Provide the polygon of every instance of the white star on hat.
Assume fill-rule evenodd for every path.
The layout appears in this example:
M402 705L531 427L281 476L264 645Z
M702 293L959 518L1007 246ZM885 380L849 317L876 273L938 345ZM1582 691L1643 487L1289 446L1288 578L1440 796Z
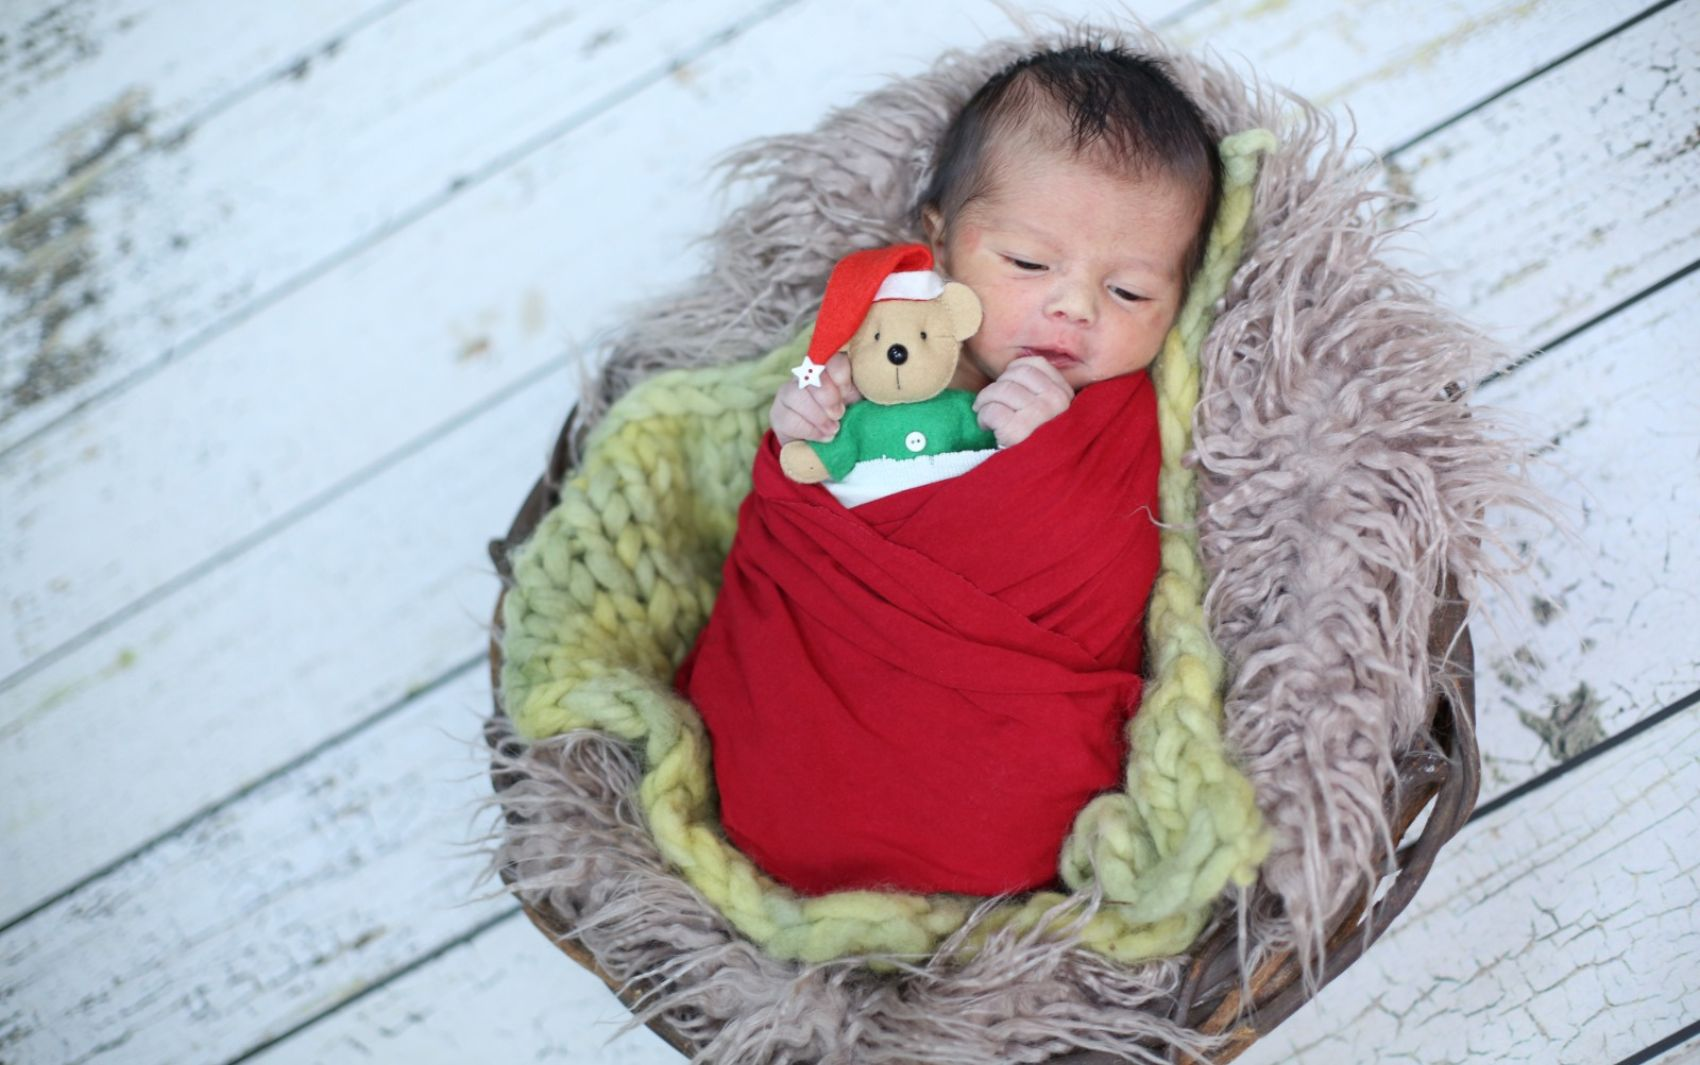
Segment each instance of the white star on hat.
M790 372L798 379L798 388L820 387L821 378L824 371L824 366L807 358Z

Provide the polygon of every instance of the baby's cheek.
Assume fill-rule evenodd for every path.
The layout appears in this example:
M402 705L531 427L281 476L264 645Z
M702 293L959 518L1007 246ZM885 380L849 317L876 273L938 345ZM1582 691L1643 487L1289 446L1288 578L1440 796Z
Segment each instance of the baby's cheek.
M1009 350L1015 333L1015 324L1006 307L994 312L988 307L980 328L970 341L976 352L986 356L993 356Z

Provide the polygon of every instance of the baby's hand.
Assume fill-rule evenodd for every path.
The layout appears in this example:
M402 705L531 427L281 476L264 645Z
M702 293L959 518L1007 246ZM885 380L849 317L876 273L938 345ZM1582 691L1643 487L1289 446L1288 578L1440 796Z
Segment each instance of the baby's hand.
M981 427L994 433L1000 447L1009 447L1026 439L1041 425L1065 411L1073 399L1074 391L1055 367L1040 356L1024 356L1012 361L997 379L983 388L976 396L973 405Z
M781 446L794 440L802 439L826 442L835 436L847 405L862 398L852 380L848 355L838 351L826 363L819 387L798 388L796 379L788 379L780 388L770 409L770 423Z

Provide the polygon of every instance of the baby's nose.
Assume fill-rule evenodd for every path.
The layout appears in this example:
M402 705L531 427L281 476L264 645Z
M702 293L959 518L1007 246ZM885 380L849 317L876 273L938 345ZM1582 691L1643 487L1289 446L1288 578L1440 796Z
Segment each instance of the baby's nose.
M906 362L908 357L908 353L905 345L893 343L888 349L887 358L892 364L900 366Z
M1095 307L1092 291L1089 286L1071 281L1063 281L1052 293L1046 312L1051 317L1082 324L1088 324L1093 320Z

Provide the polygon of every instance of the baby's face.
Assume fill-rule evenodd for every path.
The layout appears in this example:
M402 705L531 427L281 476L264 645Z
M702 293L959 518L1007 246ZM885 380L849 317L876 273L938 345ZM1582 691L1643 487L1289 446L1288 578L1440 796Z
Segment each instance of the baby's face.
M984 323L964 347L964 358L953 385L975 391L997 378L1012 361L1027 354L1045 357L1076 391L1092 382L1141 370L1154 359L1179 308L1186 252L1202 211L1202 194L1168 175L1128 179L1066 155L1041 153L1002 167L988 192L965 205L941 242L936 213L926 219L936 261L949 278L966 283L984 304Z

